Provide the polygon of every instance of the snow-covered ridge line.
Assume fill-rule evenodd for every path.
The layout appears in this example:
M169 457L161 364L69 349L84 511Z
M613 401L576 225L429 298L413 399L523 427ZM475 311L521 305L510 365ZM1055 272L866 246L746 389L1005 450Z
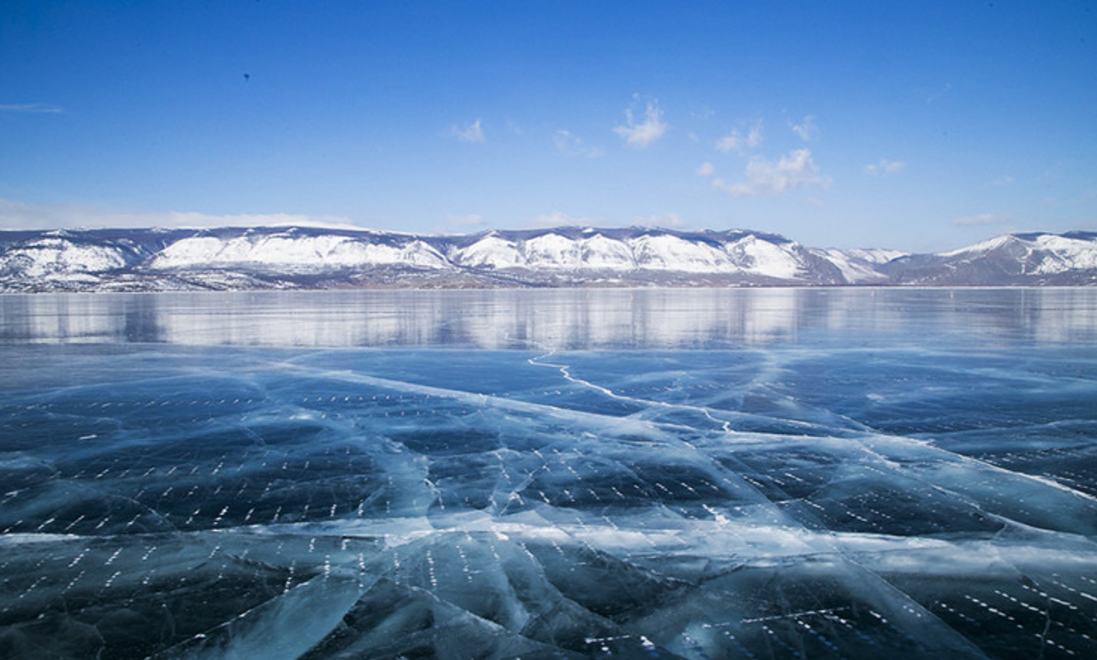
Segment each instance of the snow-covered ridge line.
M0 232L0 291L217 289L367 286L599 286L664 284L681 286L907 284L932 285L1097 284L1097 233L1010 234L947 254L915 255L884 249L852 250L809 248L777 235L745 230L687 232L652 228L562 228L516 231L492 231L469 235L421 235L361 229L302 227L260 227L175 230L119 229Z

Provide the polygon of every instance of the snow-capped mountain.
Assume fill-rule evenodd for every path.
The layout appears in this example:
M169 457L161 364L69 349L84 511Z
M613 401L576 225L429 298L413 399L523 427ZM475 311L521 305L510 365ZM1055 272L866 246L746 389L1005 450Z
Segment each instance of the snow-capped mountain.
M1067 285L1097 284L1097 232L1069 232L1064 234L1026 233L1005 235L964 248L940 254L903 256L880 265L878 270L887 275L891 283L922 285Z
M0 232L0 291L50 291L377 287L594 286L666 285L670 286L915 284L933 285L1097 284L1097 233L1007 235L960 250L939 254L908 254L891 250L849 250L808 248L778 235L743 230L687 232L647 228L563 228L436 236L362 230L280 227L270 228L64 230Z

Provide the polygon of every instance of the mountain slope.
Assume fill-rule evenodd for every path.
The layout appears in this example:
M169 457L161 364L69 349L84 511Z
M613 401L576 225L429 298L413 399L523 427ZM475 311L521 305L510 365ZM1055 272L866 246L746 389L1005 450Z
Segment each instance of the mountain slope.
M143 229L69 230L0 232L0 291L74 291L374 287L601 286L665 285L669 286L908 285L1068 285L1097 283L1097 233L1007 235L957 251L939 254L907 254L890 250L849 250L808 248L778 235L743 230L686 232L648 228L562 228L441 236L360 230L301 227L265 227L167 230Z
M929 255L908 255L880 265L879 269L893 284L922 285L1068 285L1097 284L1097 232L1070 232L1065 234L1031 233L1005 235L954 251Z

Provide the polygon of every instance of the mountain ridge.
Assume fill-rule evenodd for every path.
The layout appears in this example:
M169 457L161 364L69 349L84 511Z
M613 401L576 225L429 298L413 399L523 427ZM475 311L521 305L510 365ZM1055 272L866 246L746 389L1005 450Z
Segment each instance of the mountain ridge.
M580 227L486 231L473 234L417 234L366 229L283 226L275 227L222 227L183 229L69 229L0 231L0 292L217 290L286 288L632 286L938 286L1097 285L1097 232L1075 231L1060 233L1032 232L1007 234L947 253L921 254L884 249L810 248L775 233L741 229L684 231L646 227L608 228Z

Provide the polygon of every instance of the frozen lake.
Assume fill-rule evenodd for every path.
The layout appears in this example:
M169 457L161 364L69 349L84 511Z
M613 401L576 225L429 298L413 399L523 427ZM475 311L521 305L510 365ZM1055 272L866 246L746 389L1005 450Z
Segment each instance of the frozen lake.
M0 296L0 658L879 658L1097 658L1097 289L738 289L713 290L374 291Z

